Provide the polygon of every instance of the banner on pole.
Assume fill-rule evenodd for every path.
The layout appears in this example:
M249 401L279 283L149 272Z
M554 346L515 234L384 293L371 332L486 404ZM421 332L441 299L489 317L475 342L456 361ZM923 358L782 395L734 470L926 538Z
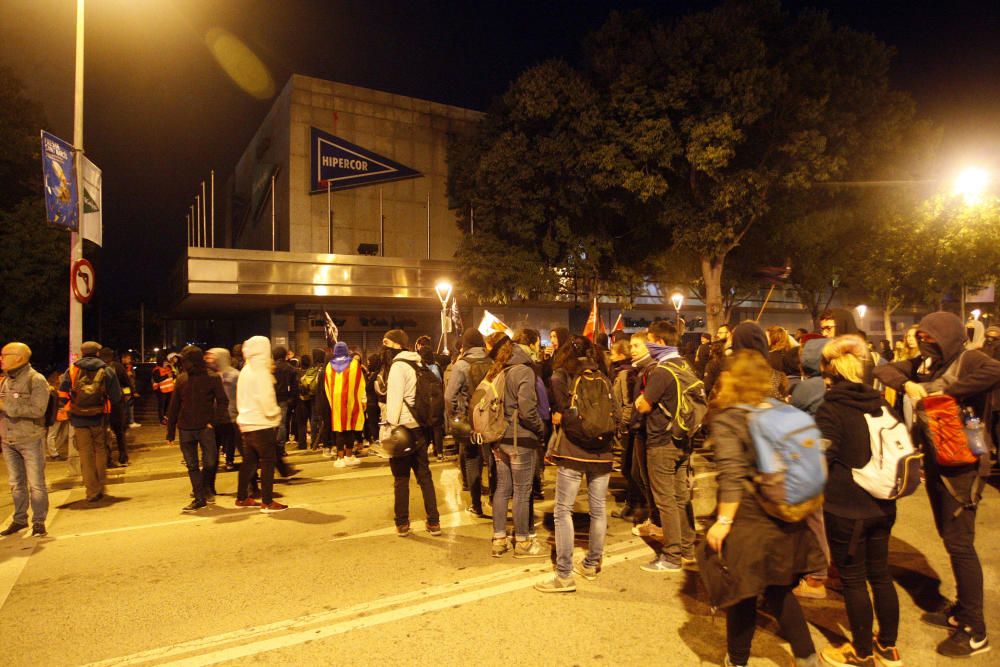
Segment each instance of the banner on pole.
M103 246L102 221L102 171L85 156L81 156L83 179L83 206L81 230L81 236L99 246Z
M478 331L485 337L497 332L504 333L509 337L513 338L514 332L503 322L496 316L487 310L484 310L484 315L478 327Z
M43 177L47 222L68 230L77 231L79 227L79 199L78 182L75 164L75 150L72 145L47 132L41 131Z

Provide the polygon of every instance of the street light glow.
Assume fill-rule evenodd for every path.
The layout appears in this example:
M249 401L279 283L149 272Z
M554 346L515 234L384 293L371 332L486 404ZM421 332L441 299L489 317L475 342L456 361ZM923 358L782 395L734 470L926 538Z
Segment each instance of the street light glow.
M867 311L867 306L862 304L857 306L856 305L856 309L862 322L864 318Z
M683 305L684 297L682 293L676 290L670 297L676 312L679 311Z
M958 196L962 196L966 203L971 205L977 203L981 200L989 181L989 176L985 169L977 167L969 167L960 172L955 182L954 194Z
M981 315L982 315L982 311L981 310L977 308L978 309L973 309L971 312L972 317L976 320L979 320Z
M435 286L435 291L443 307L447 304L451 296L453 288L452 284L446 280L441 280Z

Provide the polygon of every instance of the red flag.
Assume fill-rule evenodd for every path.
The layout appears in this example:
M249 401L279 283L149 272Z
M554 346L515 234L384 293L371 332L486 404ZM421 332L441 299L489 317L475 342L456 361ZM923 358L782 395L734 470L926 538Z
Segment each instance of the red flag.
M620 313L612 329L612 335L616 332L620 331L624 332L624 328L623 313Z
M598 326L604 331L603 321L599 323L600 318L599 317L596 296L593 301L593 304L585 326L582 335L593 342Z

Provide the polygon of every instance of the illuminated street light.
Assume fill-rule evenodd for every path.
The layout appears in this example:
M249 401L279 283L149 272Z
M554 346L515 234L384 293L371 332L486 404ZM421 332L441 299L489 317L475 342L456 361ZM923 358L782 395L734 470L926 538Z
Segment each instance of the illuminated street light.
M675 310L678 314L682 307L684 299L683 293L677 291L672 294L670 298Z
M453 290L453 286L448 280L442 280L437 282L434 289L441 304L441 340L438 347L442 354L447 355L449 354L447 343L447 334L450 328L451 321L448 315L448 303L451 298Z
M855 306L863 325L863 321L867 310L867 306L862 304L862 305Z
M981 315L982 315L982 311L981 310L977 308L978 309L973 309L971 312L972 317L976 320L979 320Z
M955 181L954 190L954 194L958 196L962 196L966 204L971 205L978 203L982 198L989 181L989 176L985 169L977 167L969 167L960 172Z

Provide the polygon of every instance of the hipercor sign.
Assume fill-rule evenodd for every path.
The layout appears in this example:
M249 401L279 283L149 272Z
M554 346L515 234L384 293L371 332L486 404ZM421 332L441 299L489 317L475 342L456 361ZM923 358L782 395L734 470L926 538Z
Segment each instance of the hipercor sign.
M311 150L310 189L311 193L325 192L328 187L333 190L337 190L421 176L420 172L312 126L311 131Z

